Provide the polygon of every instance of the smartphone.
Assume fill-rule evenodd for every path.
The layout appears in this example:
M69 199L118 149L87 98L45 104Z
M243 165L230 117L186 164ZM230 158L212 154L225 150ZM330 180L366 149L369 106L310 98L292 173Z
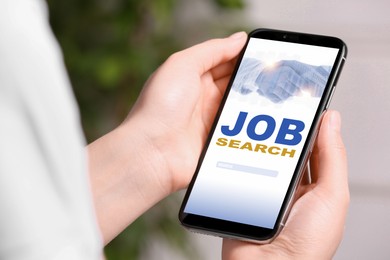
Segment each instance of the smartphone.
M250 33L228 86L194 175L183 201L179 214L182 225L198 232L262 243L268 243L274 239L283 227L291 207L295 192L302 177L312 150L322 116L328 107L347 54L347 47L343 41L334 37L268 29L258 29Z

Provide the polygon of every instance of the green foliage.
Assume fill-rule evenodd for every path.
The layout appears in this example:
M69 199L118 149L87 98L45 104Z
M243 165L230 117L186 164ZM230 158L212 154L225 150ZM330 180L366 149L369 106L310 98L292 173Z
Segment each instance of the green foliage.
M96 139L122 121L134 102L147 78L166 58L170 54L180 48L179 44L174 40L170 16L176 0L135 1L115 0L108 1L86 0L77 0L57 1L53 0L49 2L52 26L65 54L65 60L81 110L85 132L89 141Z
M244 8L244 4L243 1L239 0L216 0L217 4L221 7L223 8L236 9L242 9Z
M180 0L71 0L62 1L54 0L48 0L52 28L63 50L65 61L79 106L84 129L88 141L94 140L118 125L126 116L132 105L135 101L144 83L152 72L172 53L181 49L187 44L186 36L193 37L190 31L178 37L175 10ZM161 237L174 247L178 248L189 257L198 258L196 253L188 242L187 233L179 224L177 218L177 209L181 202L175 194L152 209L146 214L138 219L104 249L108 260L137 259L152 238ZM242 8L243 4L241 0L209 0L222 9ZM220 33L225 24L217 28ZM206 27L197 29L203 32ZM234 27L243 27L239 25Z

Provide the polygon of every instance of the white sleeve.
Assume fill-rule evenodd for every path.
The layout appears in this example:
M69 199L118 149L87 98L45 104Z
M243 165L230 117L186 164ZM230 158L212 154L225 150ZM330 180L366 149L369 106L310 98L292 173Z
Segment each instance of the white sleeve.
M0 0L0 242L0 259L14 260L35 259L101 259L102 251L102 244L93 207L87 171L85 143L79 120L78 111L64 66L60 50L49 27L46 3L41 0Z

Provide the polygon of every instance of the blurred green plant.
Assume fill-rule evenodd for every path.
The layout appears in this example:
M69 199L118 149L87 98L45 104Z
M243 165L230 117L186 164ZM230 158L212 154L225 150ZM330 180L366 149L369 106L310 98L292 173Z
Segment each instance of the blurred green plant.
M73 0L61 1L49 0L51 24L64 52L67 67L81 111L83 125L88 141L92 141L108 131L122 121L137 97L142 86L150 73L171 53L179 48L179 44L172 40L170 28L172 27L170 16L176 0L136 1L113 0L109 1L87 0Z
M231 0L216 0L216 2L219 6L223 8L238 9L243 9L244 7L244 3L243 1Z
M193 37L193 33L182 28L178 36L178 15L177 5L184 4L182 0L112 0L108 1L100 0L68 0L64 1L48 0L51 25L64 53L65 61L79 106L84 130L88 142L93 141L119 124L126 116L148 77L170 54L184 48L188 42L186 38ZM177 210L179 203L177 196L171 196L137 220L104 249L108 260L137 259L150 240L158 236L164 239L187 255L197 256L188 242L187 233L179 226L177 218ZM224 10L242 9L244 5L242 0L205 0L220 13ZM218 26L203 24L197 29L203 31L210 26L227 35L227 22ZM241 25L232 25L230 29L244 27Z

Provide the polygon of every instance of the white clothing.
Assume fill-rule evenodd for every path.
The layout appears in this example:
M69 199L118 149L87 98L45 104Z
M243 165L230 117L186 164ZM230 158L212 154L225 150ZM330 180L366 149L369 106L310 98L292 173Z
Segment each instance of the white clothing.
M48 21L47 6L43 0L0 0L0 259L42 259L101 259L102 251L102 244L93 207L87 171L87 163L84 138L82 133L78 111L64 65L60 49L51 31Z

